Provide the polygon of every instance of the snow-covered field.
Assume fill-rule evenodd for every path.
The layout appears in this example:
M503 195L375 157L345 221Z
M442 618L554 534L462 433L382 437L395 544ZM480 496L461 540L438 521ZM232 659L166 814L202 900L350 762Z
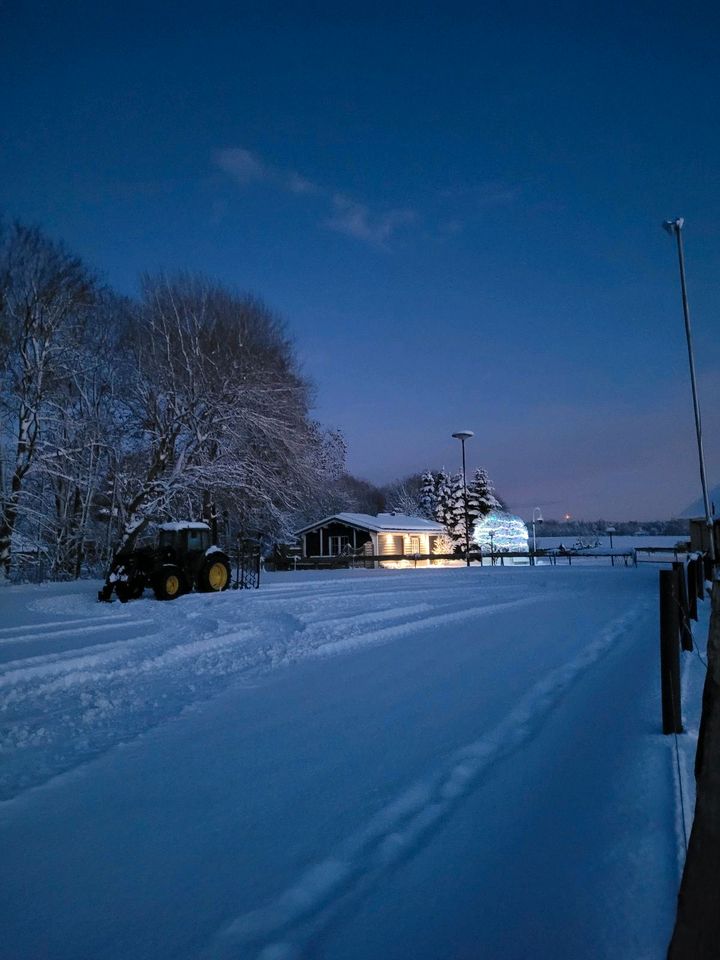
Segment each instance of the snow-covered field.
M187 596L171 603L97 604L95 583L5 588L0 596L1 844L0 955L5 960L158 960L437 958L660 958L670 933L682 854L682 827L673 737L661 737L657 645L657 568L571 567L366 571L267 575L260 591ZM680 738L686 820L692 807L692 758L704 667L697 655L684 655L688 734ZM708 610L696 633L704 651Z
M613 550L631 550L635 548L673 548L679 542L689 540L689 535L685 536L676 535L672 536L621 536L613 535ZM537 547L544 549L556 549L563 545L571 549L578 540L588 543L598 543L598 549L610 550L610 539L607 535L599 536L588 535L579 537L576 535L549 537L536 536Z

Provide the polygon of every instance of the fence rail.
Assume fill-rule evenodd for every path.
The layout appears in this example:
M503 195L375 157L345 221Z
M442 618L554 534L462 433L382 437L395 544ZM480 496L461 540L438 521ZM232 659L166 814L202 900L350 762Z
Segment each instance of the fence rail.
M547 562L552 565L565 561L571 566L574 559L610 559L614 566L615 560L622 561L625 566L635 566L637 561L633 550L599 551L588 552L578 551L537 550L537 551L470 552L469 557L470 562L493 566L504 566L506 561L525 560L532 566L539 561ZM350 554L327 557L317 557L299 558L290 561L290 569L344 569L358 567L374 567L376 563L390 562L395 563L443 562L448 561L465 562L465 554Z

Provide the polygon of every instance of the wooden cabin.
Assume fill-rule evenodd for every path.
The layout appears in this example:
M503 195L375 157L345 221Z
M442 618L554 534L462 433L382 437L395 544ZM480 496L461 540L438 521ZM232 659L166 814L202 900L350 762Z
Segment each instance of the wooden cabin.
M339 513L320 520L297 531L296 535L302 545L302 556L306 559L319 559L337 557L345 555L362 556L401 556L410 559L414 556L431 554L437 537L445 532L444 527L439 523L421 518L392 513L382 513L376 516L353 513ZM376 560L375 566L382 565L382 561ZM428 565L428 560L420 562Z

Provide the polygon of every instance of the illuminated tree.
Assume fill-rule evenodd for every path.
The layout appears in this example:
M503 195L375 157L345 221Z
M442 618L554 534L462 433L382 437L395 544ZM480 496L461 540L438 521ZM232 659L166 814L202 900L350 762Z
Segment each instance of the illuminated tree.
M506 552L511 551L526 552L528 548L528 533L526 525L521 518L499 510L493 510L474 523L473 540L483 551Z

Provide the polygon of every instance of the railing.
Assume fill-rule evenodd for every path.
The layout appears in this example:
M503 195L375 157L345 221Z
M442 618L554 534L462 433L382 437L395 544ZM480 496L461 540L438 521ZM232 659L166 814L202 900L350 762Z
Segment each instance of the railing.
M504 566L506 562L515 560L526 561L532 567L540 560L555 567L560 562L566 561L571 566L573 559L609 559L613 565L618 561L622 561L625 566L635 566L637 562L634 550L569 550L563 551L548 549L534 551L493 551L489 553L478 551L470 551L469 558L471 563L494 566ZM420 562L436 563L450 561L465 562L465 554L367 554L356 551L352 553L347 552L334 556L320 556L297 559L293 565L293 569L345 569L359 567L373 567L378 563L395 563L404 562L416 565Z
M686 844L687 853L679 894L676 920L667 960L716 960L720 941L720 912L718 908L718 864L720 860L720 717L720 580L714 580L712 588L712 604L707 649L706 676L703 693L702 710L695 763L696 797L695 813L689 840ZM675 735L676 756L682 801L682 777L677 748L677 735L683 731L679 664L680 650L694 650L689 620L697 617L697 599L704 599L706 578L711 580L714 572L705 558L697 554L687 565L674 563L674 570L660 572L661 602L661 641L663 732Z
M650 546L638 547L633 548L638 556L636 562L669 562L662 559L663 556L672 555L674 562L686 557L690 551L690 544L684 544L665 547ZM648 554L648 559L644 560L640 558L639 554Z

